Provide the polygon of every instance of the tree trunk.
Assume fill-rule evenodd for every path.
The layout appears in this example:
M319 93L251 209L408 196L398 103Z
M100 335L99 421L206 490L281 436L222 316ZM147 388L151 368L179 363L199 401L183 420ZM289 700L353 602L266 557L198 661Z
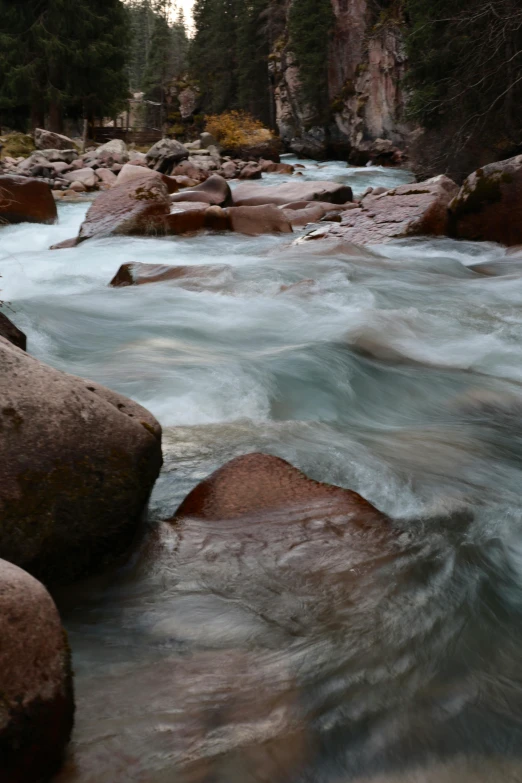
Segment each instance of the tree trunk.
M62 111L60 105L54 101L50 103L49 110L49 130L56 133L62 133L63 127L63 122Z
M32 104L31 108L30 119L30 130L33 131L37 128L44 128L44 113L39 105Z

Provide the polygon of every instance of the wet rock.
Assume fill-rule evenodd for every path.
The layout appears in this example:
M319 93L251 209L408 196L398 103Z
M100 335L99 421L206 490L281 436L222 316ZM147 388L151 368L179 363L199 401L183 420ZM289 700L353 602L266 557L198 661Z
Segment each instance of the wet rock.
M189 151L178 141L171 139L162 139L154 145L146 154L147 164L155 170L165 174L170 174L174 166L189 157Z
M420 235L438 236L447 234L449 229L448 206L458 189L457 185L445 176L439 176L421 183L401 186L377 196L369 195L363 200L358 208L348 210L343 213L341 224L333 226L322 236L337 236L357 244L378 244L395 238Z
M205 265L175 266L130 262L122 265L110 283L110 287L124 287L132 285L140 285L171 280L180 281L184 287L196 289L201 288L201 283L220 277L232 268L228 265Z
M29 222L34 223L44 223L51 224L56 222L58 216L56 205L49 185L36 179L8 175L0 177L0 222L15 223Z
M60 768L65 748L69 740L73 724L74 706L70 655L65 634L56 608L50 596L42 585L32 577L11 563L0 559L0 760L0 779L6 783L41 783L50 779Z
M258 165L254 163L250 163L243 167L239 174L239 178L243 180L253 180L262 178L262 168Z
M282 285L280 288L279 293L282 294L290 293L303 296L307 296L311 294L316 283L313 279L304 279L295 283L287 285Z
M26 352L27 343L27 339L25 334L13 324L10 320L4 313L0 312L0 336L4 338L17 347Z
M42 129L35 129L34 136L35 146L41 150L51 149L56 150L70 150L75 148L74 142L69 138L63 135Z
M199 185L194 187L189 191L185 190L174 197L170 201L184 201L197 200L204 201L211 205L226 206L232 204L232 194L229 186L225 179L219 175L215 174Z
M337 183L325 181L317 181L315 182L293 182L275 186L267 186L245 183L238 186L233 192L234 204L238 206L255 206L267 204L284 205L291 202L306 201L320 201L341 204L352 201L353 196L351 187Z
M60 249L64 249L76 247L79 243L78 238L74 237L55 244L49 247L50 250Z
M148 175L153 178L158 176L158 172L155 172L145 167L128 163L123 166L119 172L117 178L118 185L140 178L142 179ZM162 180L167 187L169 194L176 193L179 188L178 182L174 178L164 174L159 174Z
M490 164L472 173L464 182L459 192L450 204L451 222L451 234L459 238L475 241L493 241L510 246L522 243L522 222L520 218L522 211L522 155L507 160Z
M92 204L80 229L79 242L95 236L106 236L115 234L132 235L155 235L165 233L164 219L170 214L170 205L167 186L163 182L161 175L150 171L143 173L141 177L132 177L130 181L118 182L109 190L100 194Z
M261 168L264 173L274 173L286 175L290 175L294 173L295 169L293 165L285 163L277 162L266 160L261 160L260 163Z
M221 167L221 172L223 176L227 179L233 179L237 177L238 173L238 168L236 164L232 161L228 161L223 163Z
M240 233L252 236L256 236L268 233L292 233L292 227L283 210L269 204L261 206L250 206L232 207L224 210L230 220L231 230Z
M166 232L170 235L177 235L195 232L205 228L205 215L208 208L208 203L203 201L182 201L173 203L171 207L170 213L165 220Z
M0 442L0 556L20 566L47 583L66 583L82 576L102 570L127 552L136 534L153 485L161 467L161 427L150 413L132 401L95 383L66 374L47 366L0 338L0 428L2 435Z
M172 521L180 522L186 517L208 520L226 520L239 519L250 516L254 519L266 515L276 515L273 522L277 525L277 516L285 512L289 514L301 513L303 521L320 511L322 516L333 516L343 518L351 524L363 529L374 528L385 530L389 525L389 519L355 492L331 485L313 481L289 463L277 457L260 453L253 453L233 459L197 486L180 505Z

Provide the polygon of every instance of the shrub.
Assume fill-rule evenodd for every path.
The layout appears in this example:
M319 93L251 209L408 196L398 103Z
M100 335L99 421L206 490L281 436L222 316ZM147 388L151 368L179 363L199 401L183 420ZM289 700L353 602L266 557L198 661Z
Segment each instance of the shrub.
M17 132L14 132L0 138L0 144L3 145L2 156L7 156L15 158L22 156L27 157L35 151L35 145L32 136Z
M205 130L213 135L216 140L226 149L234 149L253 146L269 141L273 138L273 133L246 111L231 111L221 114L208 116Z

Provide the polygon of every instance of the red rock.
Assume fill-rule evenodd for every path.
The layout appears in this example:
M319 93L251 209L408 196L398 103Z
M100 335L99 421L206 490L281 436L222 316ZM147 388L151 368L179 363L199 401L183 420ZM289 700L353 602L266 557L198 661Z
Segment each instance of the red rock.
M292 202L307 201L325 201L336 204L343 204L352 200L352 191L350 187L338 183L325 181L318 181L314 182L293 182L275 186L268 186L245 183L238 186L233 193L234 204L238 206L256 206L270 204L281 206Z
M198 183L198 181L191 178L183 175L175 176L169 178L174 180L179 188L190 188L195 187Z
M236 164L232 161L228 161L223 163L221 167L221 171L223 176L228 179L233 179L237 177L238 173L238 169Z
M0 760L0 779L6 783L41 783L50 779L60 768L73 725L74 707L70 654L65 633L56 608L49 594L41 584L19 568L0 559Z
M420 235L438 236L447 234L449 229L448 206L458 189L454 182L442 175L421 183L404 185L378 196L368 195L359 207L344 211L341 224L333 226L322 235L340 237L347 241L362 245L383 243L395 238Z
M13 324L7 316L0 311L0 336L4 338L17 347L24 351L26 350L27 344L27 339L25 334Z
M165 220L170 214L170 204L167 187L163 182L161 175L149 171L140 176L132 177L130 181L118 182L109 190L100 194L92 204L80 229L78 240L83 241L94 236L105 236L117 234L130 235L153 235L165 233Z
M232 207L224 210L230 219L231 226L231 230L240 233L252 236L256 236L268 233L292 233L292 227L285 215L283 211L270 204L261 206L250 206Z
M254 163L249 163L242 168L239 174L239 179L244 180L253 180L262 178L262 168L258 165Z
M71 238L63 241L54 245L50 246L49 250L63 249L72 248L78 246L78 239L77 237Z
M206 169L200 168L190 161L183 161L177 165L171 173L171 177L184 176L189 177L189 178L198 182L204 182L210 175Z
M226 206L232 203L232 196L230 188L225 179L219 175L213 173L206 181L190 190L185 190L171 199L172 202L181 201L204 201L211 205Z
M5 222L12 224L25 222L34 223L44 223L51 224L56 222L58 216L56 204L48 184L36 179L14 176L0 176L0 223Z
M260 163L261 168L264 173L275 173L279 174L290 175L294 173L295 169L293 165L285 163L278 163L271 161L265 160L261 160Z
M173 266L133 262L122 265L110 283L111 287L123 287L133 285L140 285L171 280L182 281L185 287L198 289L202 281L219 277L232 268L228 265L207 265Z
M375 528L386 530L390 524L388 518L357 493L332 485L316 482L282 459L262 453L254 453L233 459L202 482L188 495L177 510L174 519L179 521L186 517L208 520L229 520L275 514L274 525L282 512L301 513L303 520L312 517L319 512L322 518L334 516L360 528Z
M123 166L120 171L117 178L117 183L122 184L133 180L139 178L143 179L147 175L153 178L158 176L158 173L153 171L146 167L139 165L127 163ZM179 186L175 178L163 174L159 174L162 180L167 187L169 195L178 192Z
M208 208L208 203L200 201L184 201L172 203L170 213L165 219L165 230L168 235L176 235L195 232L205 228L205 215Z
M509 246L522 244L522 155L507 160L490 164L472 173L464 182L459 192L450 204L451 222L451 232L455 237L476 241L493 241Z

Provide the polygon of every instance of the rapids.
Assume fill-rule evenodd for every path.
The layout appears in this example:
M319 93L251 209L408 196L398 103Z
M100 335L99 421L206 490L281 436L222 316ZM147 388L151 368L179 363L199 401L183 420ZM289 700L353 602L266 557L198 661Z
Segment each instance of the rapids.
M403 240L364 249L321 240L292 245L299 235L255 238L207 234L166 239L113 238L87 242L74 249L50 251L49 246L76 234L88 204L61 204L59 225L3 227L0 234L0 297L10 304L5 313L27 333L29 352L51 365L110 386L148 407L164 426L165 467L153 494L147 530L138 551L122 569L57 594L73 652L77 699L76 729L69 759L58 783L455 783L522 781L522 276L481 276L467 267L505 258L503 247L438 239ZM243 531L236 525L188 525L184 532L162 525L195 484L231 457L259 450L282 456L314 478L354 489L395 519L400 533L399 551L392 560L357 537L348 563L330 542L320 544L287 519L275 530ZM113 290L107 285L121 264L132 261L172 264L228 263L232 269L194 291L172 282ZM390 187L411 180L407 172L306 161L305 178L344 181L359 195L370 185ZM350 591L341 589L339 575L351 572ZM288 179L268 174L266 185Z

